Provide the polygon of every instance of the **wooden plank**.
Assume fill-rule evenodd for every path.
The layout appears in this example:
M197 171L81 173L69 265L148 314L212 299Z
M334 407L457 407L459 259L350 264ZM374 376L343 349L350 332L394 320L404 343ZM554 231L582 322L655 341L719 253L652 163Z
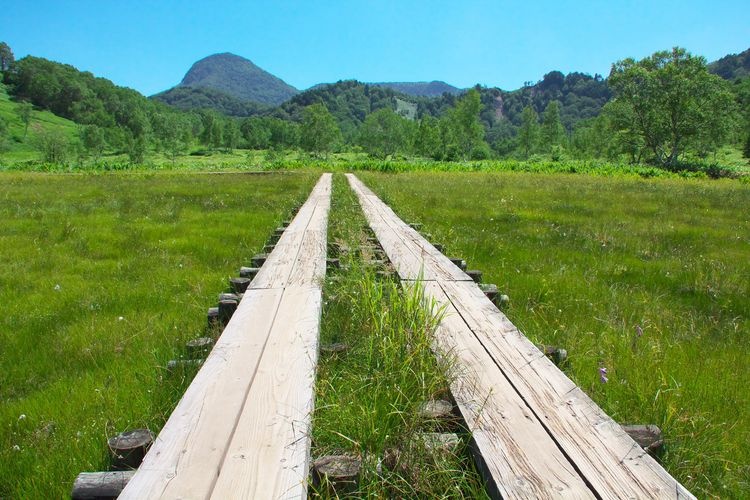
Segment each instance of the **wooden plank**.
M331 182L331 174L323 174L310 195L284 232L273 250L269 255L265 265L260 269L250 285L251 289L280 288L292 284L302 286L313 282L325 274L325 234L330 206ZM317 264L311 268L309 263L317 262L320 252L321 234L323 239L323 255L322 264Z
M424 282L424 294L444 306L442 320L435 334L438 350L449 364L455 367L451 384L451 391L472 436L475 453L489 480L487 486L493 497L512 498L594 498L594 495L536 417L517 394L481 344L474 336L437 282Z
M361 181L351 174L347 174L350 185L357 194L367 219L376 235L381 242L387 255L402 279L411 280L446 280L471 281L470 277L463 272L416 231L401 220L394 211L375 196Z
M307 478L309 466L311 416L313 408L315 368L317 363L319 321L321 310L321 291L318 287L306 288L291 287L285 290L280 309L294 314L279 317L273 326L266 350L251 388L211 498L306 498Z
M514 387L576 467L602 498L694 498L691 494L673 478L578 387L528 340L484 295L476 285L470 283L442 282L441 287L470 329Z
M166 498L206 498L212 489L241 410L255 375L281 301L283 289L248 291L216 344L158 436L135 475L120 495L121 499Z
M533 488L543 488L547 495L562 496L536 478L551 469L538 469L539 454L560 457L559 451L568 462L567 472L572 467L599 498L695 498L649 456L609 417L530 342L485 296L477 284L452 277L435 266L442 266L439 258L427 250L429 246L417 232L407 226L356 178L349 174L350 184L357 194L370 223L389 257L397 259L407 280L422 275L435 279L424 283L426 297L449 311L438 329L438 343L443 352L458 353L461 367L469 372L475 382L451 387L468 424L478 431L476 445L501 495L535 497L541 494ZM529 490L511 488L519 466L501 462L517 454L526 454L529 458L519 460L532 468L535 474ZM523 427L518 416L524 414L525 407L529 418L543 428L549 439L545 441L536 426L518 432L531 438L521 448L505 435L505 428ZM492 387L501 392L504 403L499 403L483 384L485 378L493 381ZM507 408L515 408L516 416L513 423L495 418L506 413ZM472 407L472 401L479 401L484 394L488 401L478 413ZM435 258L412 258L420 254L414 245ZM494 422L486 427L476 427L483 418ZM581 492L573 487L570 491L574 497ZM554 443L554 451L549 448L550 440Z
M243 298L219 340L167 422L139 469L121 495L125 499L156 498L216 498L238 497L239 490L275 497L305 497L310 442L309 438L321 303L321 279L325 273L326 231L330 204L331 174L324 174L281 238ZM257 494L250 493L239 497L252 498Z

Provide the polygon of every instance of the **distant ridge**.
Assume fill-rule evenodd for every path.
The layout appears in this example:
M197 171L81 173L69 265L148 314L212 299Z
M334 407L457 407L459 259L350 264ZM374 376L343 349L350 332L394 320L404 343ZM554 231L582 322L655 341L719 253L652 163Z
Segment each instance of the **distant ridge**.
M423 97L435 97L443 95L445 93L456 95L463 93L465 91L442 81L433 81L429 82L384 82L372 83L371 85L389 88L408 95Z
M713 62L708 65L710 71L727 80L733 80L737 78L747 77L750 73L750 48L738 54L730 54L719 59Z
M298 93L297 89L257 66L248 59L229 53L213 54L193 64L177 87L204 88L218 90L237 99L270 105L277 105L287 100Z

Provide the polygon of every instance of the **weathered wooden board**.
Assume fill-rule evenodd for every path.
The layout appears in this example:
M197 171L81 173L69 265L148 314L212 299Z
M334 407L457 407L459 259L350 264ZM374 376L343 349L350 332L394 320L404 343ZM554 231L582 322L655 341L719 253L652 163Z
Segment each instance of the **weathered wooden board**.
M310 195L286 229L263 265L250 285L252 289L279 288L292 284L302 287L317 282L325 273L326 231L330 206L331 182L331 174L323 174Z
M128 499L161 498L305 498L309 464L310 430L321 306L321 286L326 264L326 232L331 190L331 175L324 173L306 202L286 229L244 296L226 328L120 498Z
M463 282L442 282L440 286L452 305L457 309L463 320L486 350L523 400L540 419L550 434L598 494L603 498L688 498L692 495L673 478L578 387L528 340L484 295L475 284Z
M318 327L321 310L321 297L320 288L285 288L280 310L294 313L276 319L265 352L249 394L212 494L212 498L306 498L310 443L310 422L313 405L313 390L318 348Z
M397 215L365 186L361 181L351 174L347 174L350 185L357 194L369 223L379 240L402 280L446 280L469 281L472 279L462 271L417 232L400 219Z
M282 298L283 289L248 290L225 330L156 439L134 477L130 481L120 497L124 499L162 498L205 498L210 494L251 385L255 376Z
M583 497L592 495L603 498L694 498L547 358L489 301L477 285L445 267L440 257L430 250L431 245L401 220L351 173L348 180L359 198L367 219L406 285L416 278L423 277L426 298L445 308L447 313L436 334L438 351L459 361L458 376L451 389L469 426L495 494L505 497Z
M518 396L501 371L495 368L493 359L473 334L437 282L424 282L424 294L444 306L443 318L436 334L437 347L447 363L455 366L451 388L452 394L472 435L476 454L487 473L489 490L503 498L594 498L593 494L548 433L537 417Z

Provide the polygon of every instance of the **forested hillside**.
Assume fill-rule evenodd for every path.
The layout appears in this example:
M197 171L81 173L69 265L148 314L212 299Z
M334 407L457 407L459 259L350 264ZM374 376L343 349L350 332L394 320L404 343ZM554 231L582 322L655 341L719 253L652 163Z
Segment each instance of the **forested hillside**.
M430 82L389 82L371 83L370 85L389 88L401 93L417 97L437 97L447 93L455 95L461 94L465 91L454 86L441 81L432 81Z
M258 114L271 108L271 106L261 104L257 102L241 99L220 90L208 87L200 88L178 86L150 97L155 100L184 111L211 109L228 116L245 117Z
M359 127L364 121L367 115L381 108L387 108L395 109L397 97L403 100L413 102L415 98L401 94L391 89L362 83L354 80L348 80L330 84L317 86L312 89L296 95L271 113L278 118L301 121L304 108L316 103L322 103L336 120L345 139L353 140Z
M47 110L78 125L77 133L58 139L66 143L51 155L37 142L43 160L57 162L88 158L95 162L108 155L126 155L129 163L142 163L152 152L175 158L186 153L205 154L242 148L279 151L301 149L322 157L332 152L361 151L380 158L416 155L444 161L497 158L562 160L568 158L652 163L675 170L682 164L717 162L717 152L723 147L750 155L750 77L744 76L748 51L707 65L704 59L681 49L658 52L640 61L625 59L615 63L608 78L577 73L549 72L538 82L510 92L478 86L461 95L446 92L436 98L408 95L386 87L350 80L318 86L301 93L274 107L239 99L214 88L178 87L153 99L73 67L29 55L15 62L9 48L3 44L2 77L16 114L33 126L35 112ZM8 119L0 121L1 142L9 145ZM15 133L12 140L29 149L33 142ZM720 78L717 74L731 76L731 81Z
M709 70L713 73L718 75L727 80L732 80L740 78L744 78L750 76L750 48L738 54L733 54L723 57L709 65Z
M44 161L59 161L81 150L92 156L99 157L106 151L114 151L127 154L131 161L141 162L150 149L168 150L175 154L184 150L191 140L192 134L201 129L202 115L194 113L185 113L146 98L135 90L117 86L108 80L96 77L88 72L82 72L71 66L31 56L27 56L15 62L2 74L8 93L12 96L20 113L22 108L50 111L56 115L73 121L79 125L79 142L72 143L70 137L58 137L57 142L66 141L57 147L58 152L52 155L41 148ZM28 114L30 123L34 115Z

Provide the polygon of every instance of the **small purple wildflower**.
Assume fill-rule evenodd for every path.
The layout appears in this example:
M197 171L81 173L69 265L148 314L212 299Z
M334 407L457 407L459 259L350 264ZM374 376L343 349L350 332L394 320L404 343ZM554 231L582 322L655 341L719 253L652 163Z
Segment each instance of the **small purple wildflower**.
M635 328L636 335L638 338L642 337L643 333L643 330L641 326L640 325L636 325Z
M599 374L601 383L607 383L608 381L607 372L607 368L605 367L600 367L599 370Z

